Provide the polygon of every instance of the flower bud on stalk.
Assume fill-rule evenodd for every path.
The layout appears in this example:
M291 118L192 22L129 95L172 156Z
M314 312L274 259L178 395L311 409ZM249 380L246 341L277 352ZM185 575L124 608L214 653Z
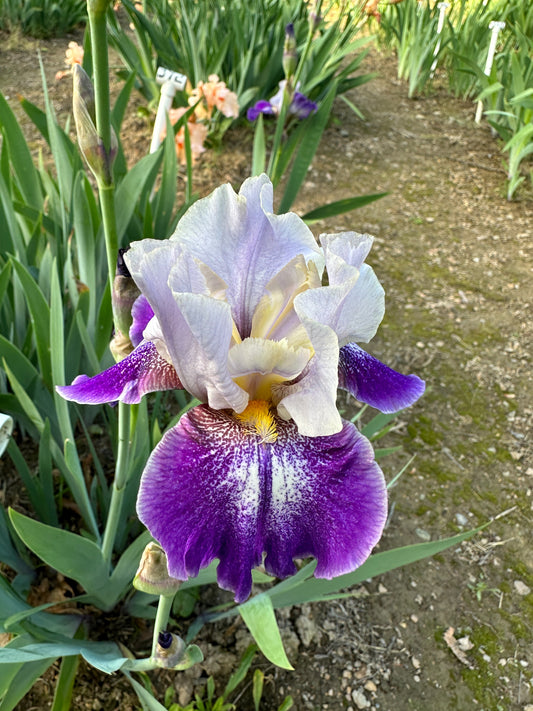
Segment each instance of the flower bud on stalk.
M132 306L140 294L140 291L132 278L126 265L123 256L127 249L119 249L116 269L112 292L112 304L115 327L115 333L110 345L111 350L116 362L124 359L134 348L129 336L129 331L132 324Z
M73 112L80 149L87 163L97 179L105 185L112 185L112 165L118 149L118 142L114 130L111 131L111 144L108 152L104 147L102 140L98 135L96 127L94 88L89 77L80 65L76 64L73 67Z
M286 25L285 34L285 39L283 53L282 64L286 79L289 81L296 71L297 63L297 45L294 31L294 27L292 23Z
M175 578L171 577L168 572L166 555L162 548L154 542L150 542L145 548L137 572L133 581L133 585L136 589L150 594L157 595L170 596L175 594L180 586L181 582Z
M155 654L153 658L158 667L172 669L181 662L184 656L186 649L186 645L182 638L167 631L163 631L159 635Z

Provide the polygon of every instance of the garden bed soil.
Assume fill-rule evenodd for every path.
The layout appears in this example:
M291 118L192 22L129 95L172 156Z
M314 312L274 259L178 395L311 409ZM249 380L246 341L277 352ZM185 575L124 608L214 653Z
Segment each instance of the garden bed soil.
M388 192L388 196L360 210L312 226L315 233L354 230L376 236L370 259L387 293L387 315L369 350L397 370L420 374L429 386L421 401L401 415L385 441L387 446L402 444L402 454L382 461L388 479L416 455L390 496L390 518L379 550L443 537L495 520L473 539L434 558L387 574L354 590L354 595L335 602L279 611L279 621L294 672L280 671L258 656L257 663L266 674L262 711L274 711L289 693L298 711L356 709L388 711L470 709L521 711L533 710L533 665L532 428L533 192L527 180L510 203L505 198L505 174L500 147L487 125L474 125L474 105L448 96L443 78L430 95L408 100L406 85L396 79L395 57L373 51L363 67L380 75L348 95L366 116L362 121L340 100L294 209L302 213L327 202L364 193ZM221 687L249 641L243 623L205 628L200 640L206 663L183 674L151 673L158 699L173 685L176 699L185 703L211 673ZM227 180L237 187L250 171L251 133L244 127L228 132L222 150L206 152L199 162L194 189L203 195ZM36 42L3 40L0 44L0 86L15 110L19 93L42 105ZM82 663L75 684L74 709L139 709L137 698L122 675L106 677ZM70 80L54 81L55 72L62 68L66 40L39 43L53 103L61 121L69 114ZM151 126L132 106L121 138L132 162L148 151ZM50 708L57 669L53 667L20 704L21 711ZM249 685L235 703L240 711L253 709ZM137 638L150 636L144 625L131 624L126 631ZM19 113L36 152L43 146Z

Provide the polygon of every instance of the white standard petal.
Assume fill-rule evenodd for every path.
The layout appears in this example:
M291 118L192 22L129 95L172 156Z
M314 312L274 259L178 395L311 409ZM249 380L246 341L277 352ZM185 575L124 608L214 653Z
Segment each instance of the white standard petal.
M244 411L249 399L248 394L233 381L227 367L227 361L234 326L229 304L203 295L184 293L173 293L184 327L175 329L170 340L166 336L166 343L181 381L191 393L214 409L230 408L238 412ZM174 363L174 352L178 362Z
M234 326L229 305L222 300L226 285L217 275L191 255L187 254L178 242L149 240L134 243L126 255L127 264L133 277L152 306L155 316L145 334L148 339L153 341L160 354L172 363L185 389L204 402L208 402L214 409L229 408L239 411L245 408L248 401L248 395L233 382L227 370L227 355L234 336ZM188 293L194 289L201 293Z
M319 239L324 251L324 255L327 267L329 285L335 285L344 282L351 274L351 266L360 269L369 253L373 243L374 239L371 235L352 232L345 232L334 234L321 234Z
M251 336L276 340L289 336L293 330L299 326L300 322L293 305L295 296L308 289L320 287L320 278L313 262L307 265L303 256L299 255L288 263L266 286L265 292L254 313L252 323Z
M351 233L344 233L340 235L324 235L326 263L330 285L319 289L309 290L297 296L294 301L295 309L301 319L306 318L330 326L337 335L340 347L350 342L367 342L374 336L384 314L384 291L371 267L362 263L372 242L368 236Z
M228 286L226 297L231 306L234 320L243 339L250 335L253 314L269 281L292 259L301 253L307 261L322 259L322 253L309 229L296 214L277 216L272 214L272 186L267 176L263 175L245 180L238 196L229 185L220 186L209 196L196 202L181 219L171 240L180 244L189 252L210 267Z

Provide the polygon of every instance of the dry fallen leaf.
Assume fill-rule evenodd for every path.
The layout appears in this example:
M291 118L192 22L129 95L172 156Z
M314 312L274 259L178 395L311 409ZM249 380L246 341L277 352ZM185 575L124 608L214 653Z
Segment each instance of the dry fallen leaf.
M456 657L464 664L469 668L472 669L474 668L462 650L454 636L454 631L455 631L453 627L449 627L444 634L444 640L449 648Z

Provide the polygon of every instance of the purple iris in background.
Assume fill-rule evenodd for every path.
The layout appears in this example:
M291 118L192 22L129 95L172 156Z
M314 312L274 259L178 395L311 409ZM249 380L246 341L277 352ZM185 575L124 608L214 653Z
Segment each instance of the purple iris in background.
M125 359L95 377L79 376L72 385L57 388L65 398L81 403L138 402L146 392L183 387L203 403L189 411L163 437L150 456L142 477L137 506L139 517L167 553L169 574L183 581L218 557L218 582L241 602L251 594L251 569L263 562L268 573L281 578L296 573L294 559L313 556L317 559L316 576L329 578L351 571L363 563L382 534L387 508L386 485L370 444L351 423L341 419L336 407L337 386L389 413L412 404L424 391L424 382L414 375L404 376L388 368L355 344L371 340L384 314L384 292L372 269L364 263L373 238L351 232L320 235L320 247L306 224L295 214L273 215L273 187L266 175L246 180L237 194L226 184L192 206L182 218L173 237L165 240L147 239L134 243L124 258L141 294L134 306L130 336L135 348ZM324 266L328 275L328 286L321 286Z
M265 100L258 101L254 106L249 108L247 112L247 117L249 121L255 121L260 113L268 115L278 115L281 109L286 84L286 80L282 80L279 84L279 90L269 101ZM291 102L289 106L288 113L301 120L306 118L312 113L317 112L317 104L298 91L295 91L292 96Z

